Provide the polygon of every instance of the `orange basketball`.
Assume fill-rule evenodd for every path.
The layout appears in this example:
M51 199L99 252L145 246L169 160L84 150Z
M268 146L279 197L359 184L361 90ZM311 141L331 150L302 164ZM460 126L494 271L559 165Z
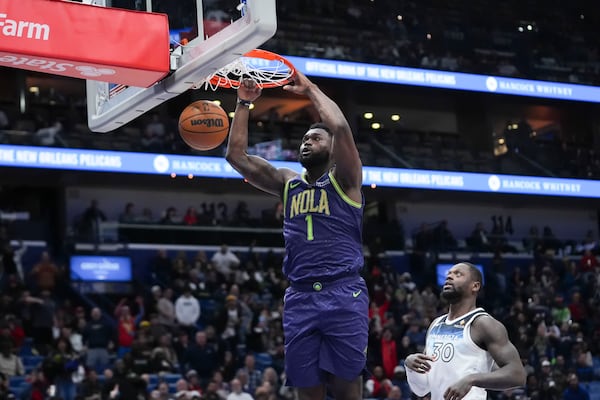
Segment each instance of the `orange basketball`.
M188 145L194 149L202 151L210 150L216 148L224 141L227 136L229 128L229 119L225 111L218 105L212 101L204 100L199 100L187 106L180 115L179 120L179 132L181 137Z

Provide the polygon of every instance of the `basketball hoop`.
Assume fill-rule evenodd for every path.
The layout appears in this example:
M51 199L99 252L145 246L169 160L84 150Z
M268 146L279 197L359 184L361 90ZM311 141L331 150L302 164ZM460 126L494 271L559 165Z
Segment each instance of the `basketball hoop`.
M218 88L232 88L236 89L240 86L243 79L251 79L261 88L272 88L281 86L290 83L296 72L295 67L285 58L275 53L260 49L254 49L244 55L231 63L219 69L202 81L192 87L198 90L204 83L204 89L209 88L215 92Z

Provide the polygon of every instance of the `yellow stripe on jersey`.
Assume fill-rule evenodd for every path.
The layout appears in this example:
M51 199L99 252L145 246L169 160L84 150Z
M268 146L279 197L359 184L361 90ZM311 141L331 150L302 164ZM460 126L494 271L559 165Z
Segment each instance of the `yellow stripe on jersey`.
M329 177L336 191L345 202L352 206L356 208L362 208L362 204L351 199L346 195L341 187L334 177L332 172L329 172Z
M288 180L285 184L284 188L283 197L283 207L284 219L286 216L286 208L288 197L289 185L291 180Z

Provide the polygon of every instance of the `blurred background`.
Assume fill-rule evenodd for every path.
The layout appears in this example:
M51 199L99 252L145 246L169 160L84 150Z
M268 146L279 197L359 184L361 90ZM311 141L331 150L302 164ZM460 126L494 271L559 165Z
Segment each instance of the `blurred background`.
M471 261L483 270L486 284L479 303L505 324L528 372L527 387L489 395L495 399L549 399L600 398L600 267L599 258L600 96L577 97L600 82L598 10L587 2L531 1L398 1L374 0L330 1L294 0L277 2L278 32L260 48L325 65L392 67L415 79L404 85L384 74L369 80L324 77L317 70L306 74L339 104L351 124L365 169L364 272L371 294L371 328L365 398L415 399L407 385L403 363L405 356L423 348L427 325L446 308L439 300L440 278L454 261ZM254 398L295 400L297 394L283 385L282 295L287 283L280 271L283 254L281 202L251 187L224 166L225 145L209 152L194 152L178 137L178 115L192 100L217 100L227 113L235 110L235 90L190 90L113 132L101 134L88 131L84 81L1 67L0 83L0 317L0 398L125 399L141 398L226 400L241 390ZM267 88L251 110L250 150L275 162L295 162L302 134L318 116L308 100ZM195 1L153 1L152 10L168 13L173 45L195 34ZM231 1L203 1L206 33L221 30L238 13ZM456 90L445 84L464 75L493 77L500 90L487 81L487 90ZM149 173L119 169L132 154L156 161ZM146 1L113 0L113 6L145 11ZM186 173L161 174L159 155ZM439 74L420 85L419 73ZM471 179L482 180L484 186L470 186Z

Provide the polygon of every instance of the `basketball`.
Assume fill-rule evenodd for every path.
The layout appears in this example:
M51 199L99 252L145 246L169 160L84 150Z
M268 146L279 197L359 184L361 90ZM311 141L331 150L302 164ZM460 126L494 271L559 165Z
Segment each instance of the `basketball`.
M187 106L180 115L178 127L180 135L187 145L196 150L205 151L213 149L219 146L226 139L229 129L229 119L225 111L218 105L212 101L204 100L199 100Z

